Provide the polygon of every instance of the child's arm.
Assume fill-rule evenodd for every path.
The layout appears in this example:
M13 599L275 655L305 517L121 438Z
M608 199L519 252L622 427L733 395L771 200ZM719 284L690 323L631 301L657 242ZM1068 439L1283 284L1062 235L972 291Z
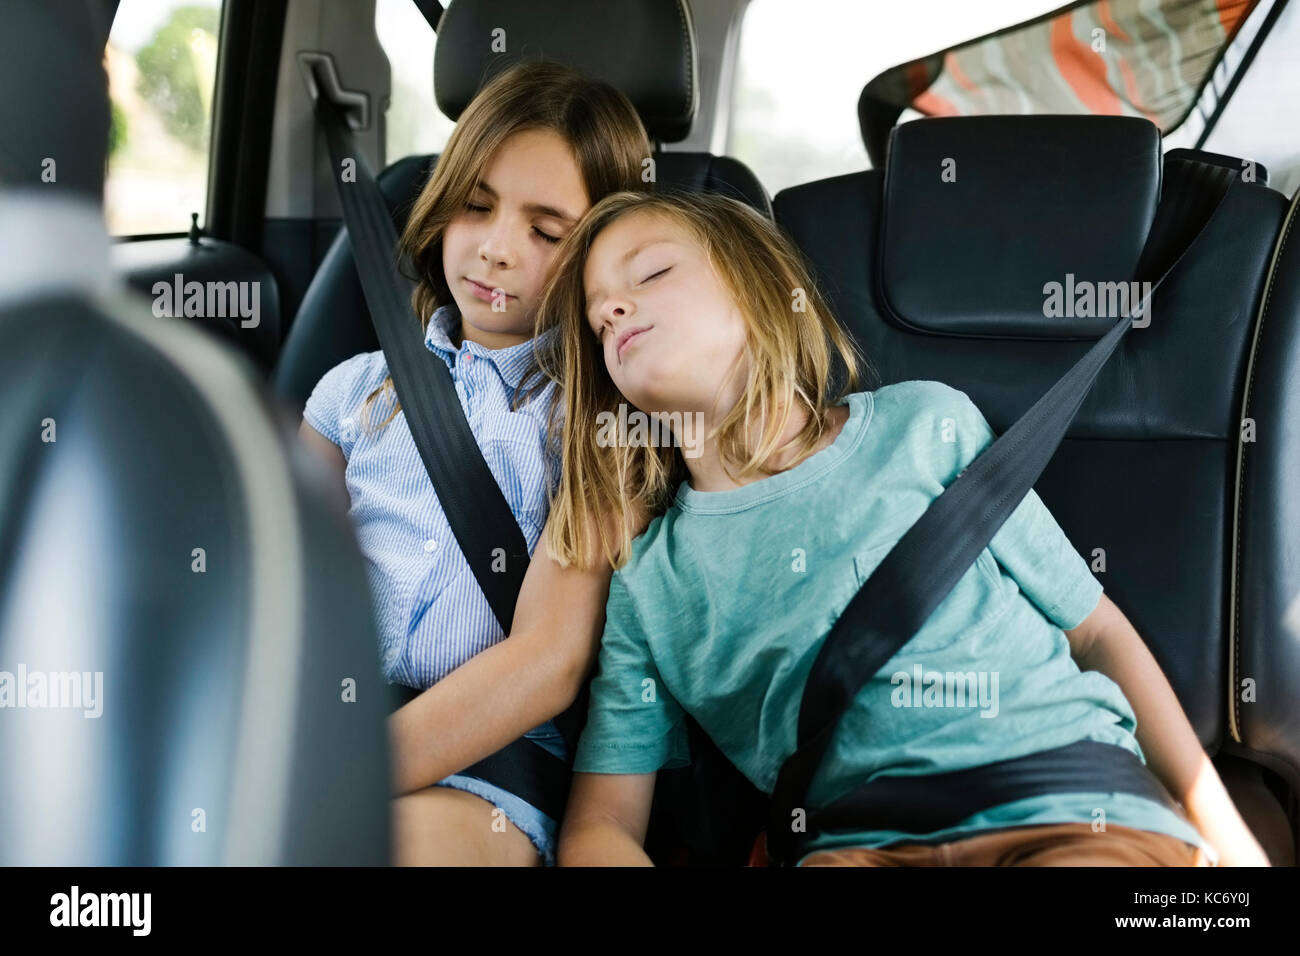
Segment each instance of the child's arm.
M541 535L521 587L511 633L505 639L479 653L394 713L388 720L393 757L392 785L395 795L421 789L488 756L571 706L590 674L600 647L612 569L595 541L586 559L587 570L561 566L552 558L547 543L549 522ZM634 538L648 527L649 514L633 506L629 531Z
M605 604L612 572L607 561L588 570L562 567L551 558L544 530L523 581L510 636L471 658L392 715L388 722L394 762L392 784L395 795L421 789L486 757L567 708L576 697L596 657L603 629Z
M653 866L643 848L653 797L657 772L639 774L575 773L558 843L557 862L559 866Z
M1171 686L1134 627L1105 593L1094 610L1076 629L1067 632L1073 657L1081 670L1097 670L1116 682L1132 706L1137 723L1136 736L1151 769L1186 810L1190 820L1219 854L1221 865L1269 865L1264 852L1240 816L1178 702Z

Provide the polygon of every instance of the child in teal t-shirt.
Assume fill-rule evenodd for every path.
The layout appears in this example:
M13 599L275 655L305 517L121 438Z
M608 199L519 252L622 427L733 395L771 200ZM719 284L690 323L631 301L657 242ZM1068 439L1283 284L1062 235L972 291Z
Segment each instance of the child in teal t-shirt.
M549 533L551 554L576 561L597 536L614 568L599 662L561 841L560 863L645 862L643 842L656 770L688 764L687 712L757 788L770 793L784 760L795 750L799 703L812 664L836 617L907 529L995 436L966 394L935 381L908 381L858 392L852 343L828 312L792 249L770 224L738 203L715 197L637 197L622 193L598 203L560 252L538 326L560 325L570 362L550 364L566 394L565 467ZM1133 710L1116 680L1097 670L1080 670L1068 635L1099 609L1103 588L1032 490L916 635L860 690L841 720L805 801L819 808L877 776L936 774L1040 752L1086 739L1117 745L1144 759ZM1105 824L1167 836L1170 860L1217 852L1187 816L1146 798L1097 789L1019 799L986 809L939 833L906 833L871 827L822 834L804 850L946 842L1009 828ZM1172 751L1196 740L1171 691L1156 704L1183 723L1177 733L1146 740L1148 745ZM845 364L848 384L836 402L826 399L833 359ZM1254 843L1243 823L1233 838ZM1166 783L1176 799L1188 789Z

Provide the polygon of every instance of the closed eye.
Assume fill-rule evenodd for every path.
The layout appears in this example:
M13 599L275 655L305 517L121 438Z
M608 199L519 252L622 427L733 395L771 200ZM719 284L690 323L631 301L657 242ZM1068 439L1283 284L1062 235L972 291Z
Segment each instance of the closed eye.
M484 212L488 211L488 207L474 204L475 203L466 203L466 209L475 212Z
M535 233L546 242L553 244L557 243L561 241L561 237L552 236L542 231L536 227L533 227Z
M672 266L669 266L645 278L638 284L642 284L660 276L671 270Z

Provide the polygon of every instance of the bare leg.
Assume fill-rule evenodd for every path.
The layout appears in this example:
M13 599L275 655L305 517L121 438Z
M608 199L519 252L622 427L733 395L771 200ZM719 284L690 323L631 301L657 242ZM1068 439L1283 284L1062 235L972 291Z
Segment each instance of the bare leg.
M531 840L488 801L474 794L447 787L430 787L395 798L392 802L393 865L452 866L540 866L542 860Z

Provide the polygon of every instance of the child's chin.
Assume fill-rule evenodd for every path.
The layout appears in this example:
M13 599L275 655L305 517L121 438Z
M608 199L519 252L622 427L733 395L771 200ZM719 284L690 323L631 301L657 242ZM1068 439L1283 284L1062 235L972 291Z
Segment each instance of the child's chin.
M462 321L467 320L476 328L487 333L516 335L521 334L529 334L532 330L532 323L520 318L527 313L514 301L509 302L508 311L502 312L494 311L489 303L485 303L476 299L471 299L469 304L461 308Z
M629 363L630 367L624 368L619 387L622 392L635 407L647 413L681 407L684 397L680 382L671 371L663 369L645 356L637 356L635 361Z
M629 404L634 408L646 414L651 414L664 411L672 406L671 402L667 401L665 397L658 394L648 393L643 389L634 389L630 391L625 388L620 388L620 392L625 396Z

